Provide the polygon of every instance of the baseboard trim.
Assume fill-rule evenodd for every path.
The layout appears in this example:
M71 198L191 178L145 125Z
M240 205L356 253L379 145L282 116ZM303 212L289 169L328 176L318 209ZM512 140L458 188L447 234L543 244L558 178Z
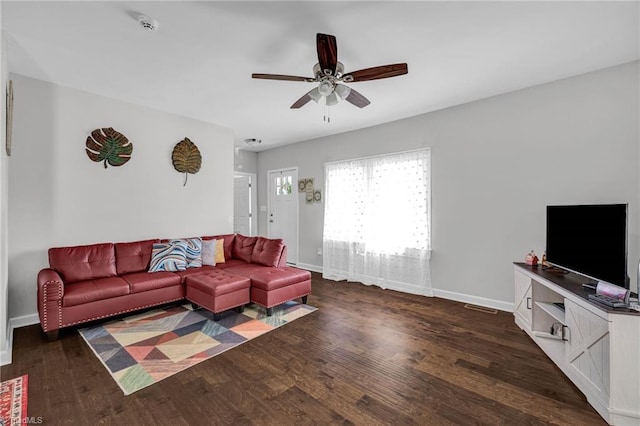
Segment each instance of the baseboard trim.
M323 272L323 268L320 266L303 263L298 263L297 262L296 267L310 271L314 272L321 273Z
M429 297L431 296L465 303L469 303L508 312L514 312L514 304L508 302L471 295L433 288L433 294L426 294L414 291L416 289L402 288L393 288L389 287L387 289L421 295ZM295 266L299 268L314 272L323 273L323 267L321 266L303 263L297 263Z
M433 290L434 296L446 299L460 302L469 303L480 306L488 307L502 311L510 312L514 312L514 304L508 302L476 296L434 288Z
M8 322L6 346L4 350L0 351L0 365L4 366L12 363L12 353L13 333L14 329L27 326L34 325L39 323L39 317L37 313L26 315L10 318Z
M39 317L37 313L35 313L26 315L12 318L9 319L9 328L11 331L14 329L32 325L39 324Z

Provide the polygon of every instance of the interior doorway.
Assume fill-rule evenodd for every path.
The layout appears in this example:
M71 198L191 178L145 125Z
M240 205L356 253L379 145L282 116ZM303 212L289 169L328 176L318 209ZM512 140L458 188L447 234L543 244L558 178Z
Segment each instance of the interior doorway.
M257 202L257 193L255 185L256 179L255 173L248 173L234 172L234 233L238 233L243 235L250 236L256 235L257 231L257 215L255 214Z
M295 265L298 260L298 192L297 187L298 171L298 167L268 171L268 237L273 238L282 238L287 247L287 263Z

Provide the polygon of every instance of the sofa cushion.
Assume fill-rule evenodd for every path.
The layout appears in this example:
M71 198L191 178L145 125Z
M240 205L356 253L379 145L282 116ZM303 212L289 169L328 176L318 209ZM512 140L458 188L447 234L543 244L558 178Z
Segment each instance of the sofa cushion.
M147 271L149 267L152 253L153 244L158 242L159 240L155 239L147 240L124 243L116 243L115 245L116 267L118 276L131 273Z
M116 276L116 263L115 252L113 242L81 246L52 248L48 251L50 267L58 272L65 283L70 283L94 279Z
M178 276L181 278L182 283L184 283L187 276L195 275L210 270L219 269L216 267L204 265L200 268L190 268L182 271L178 271L174 274Z
M93 279L67 284L64 287L63 306L67 307L80 305L95 301L126 295L130 293L129 284L120 277L107 277L109 278Z
M203 240L221 239L224 240L223 247L224 245L224 256L227 260L232 258L232 253L233 245L236 235L234 234L223 234L225 235L207 236L202 237Z
M227 260L223 263L218 263L216 264L216 268L225 270L231 267L239 265L247 265L247 262L237 259L231 259Z
M186 252L187 248L185 243L174 241L175 242L159 243L153 244L152 255L149 270L149 272L168 271L178 271L185 270L187 265L186 260Z
M187 268L198 268L202 266L202 241L199 237L197 238L188 238L177 240L171 240L170 242L175 242L184 243L186 247L186 258Z
M204 266L216 266L216 248L218 240L202 240L202 252L201 250L202 264ZM224 242L220 239L221 243ZM223 252L223 249L219 250Z
M251 283L253 287L268 291L273 290L303 281L310 280L311 276L310 272L305 270L289 267L281 267L279 268L265 268L261 271L257 271L251 275Z
M130 293L137 293L181 284L181 277L174 273L170 272L161 272L163 271L151 273L147 272L141 272L124 275L121 278L125 280L129 285L130 289Z
M256 273L270 268L263 265L248 263L242 261L238 261L239 263L232 266L228 268L224 268L224 271L227 272L248 277L252 277Z
M279 261L282 254L284 243L282 239L271 239L260 237L258 237L253 249L251 256L251 263L274 267L278 266Z
M234 240L233 249L233 258L243 260L246 262L251 262L251 256L258 237L249 237L238 234Z

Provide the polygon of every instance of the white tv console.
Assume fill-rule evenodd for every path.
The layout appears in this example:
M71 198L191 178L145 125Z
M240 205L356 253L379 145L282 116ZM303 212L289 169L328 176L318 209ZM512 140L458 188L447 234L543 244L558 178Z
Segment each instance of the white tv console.
M515 295L514 322L530 336L533 340L564 373L585 395L588 401L609 424L620 425L640 425L640 312L628 309L613 309L588 301L588 296L593 290L583 288L582 284L592 280L574 273L563 273L515 262L514 267ZM553 303L564 303L564 311Z

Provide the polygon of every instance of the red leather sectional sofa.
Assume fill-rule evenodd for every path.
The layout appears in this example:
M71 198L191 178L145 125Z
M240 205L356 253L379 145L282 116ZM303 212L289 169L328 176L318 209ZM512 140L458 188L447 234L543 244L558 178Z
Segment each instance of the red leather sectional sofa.
M290 300L302 297L304 302L311 291L311 274L307 271L286 266L286 247L282 240L259 237L248 237L237 234L226 235L201 237L203 240L224 239L225 262L176 272L147 272L150 263L153 245L161 240L150 240L122 243L106 243L81 246L53 248L49 249L49 268L41 270L38 275L38 309L41 327L50 339L57 339L58 329L133 311L185 299L185 280L187 276L213 270L223 270L227 273L251 278L250 301L265 306L269 315L272 307Z

